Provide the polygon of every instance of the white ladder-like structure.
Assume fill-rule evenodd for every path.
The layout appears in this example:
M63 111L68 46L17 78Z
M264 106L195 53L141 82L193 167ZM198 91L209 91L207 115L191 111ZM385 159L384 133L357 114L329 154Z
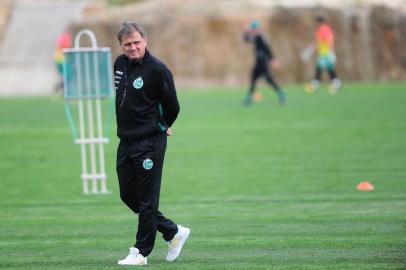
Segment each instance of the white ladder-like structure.
M65 58L64 85L65 107L74 137L74 142L80 145L81 150L83 193L90 194L108 193L106 185L106 174L104 144L109 143L108 130L104 136L103 132L102 109L101 98L112 98L112 86L111 59L110 48L98 48L95 36L90 30L82 30L76 35L73 48L63 50ZM79 126L79 136L77 136L76 126L71 113L69 105L71 100L77 100ZM80 39L83 35L87 35L91 39L92 47L80 47Z

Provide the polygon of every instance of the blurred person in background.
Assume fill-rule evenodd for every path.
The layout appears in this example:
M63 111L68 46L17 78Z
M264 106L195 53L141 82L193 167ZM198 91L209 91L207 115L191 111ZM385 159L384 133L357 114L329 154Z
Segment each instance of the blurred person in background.
M55 87L55 91L63 91L64 86L63 82L64 72L65 72L64 68L65 60L63 52L63 49L70 48L72 45L72 39L71 35L69 31L63 31L58 37L54 55L54 59L55 63L58 73L59 76L58 81Z
M250 84L249 89L247 95L243 101L243 105L250 105L255 98L259 99L262 97L255 94L255 89L257 80L262 76L264 76L267 82L275 91L278 97L280 105L285 105L287 98L286 94L277 83L272 74L269 67L269 61L273 68L278 68L280 65L279 61L274 57L271 49L260 26L260 22L255 20L250 23L250 27L244 31L243 36L244 40L254 44L255 63L252 69L251 73Z
M128 256L122 260L117 261L119 265L146 265L148 256L154 247L157 231L161 232L164 239L169 245L166 261L175 261L190 233L190 229L176 224L171 220L165 217L159 210L159 202L162 172L167 141L167 137L172 134L171 127L178 115L180 109L172 74L165 64L152 55L147 48L146 32L141 25L131 22L124 22L117 36L123 54L117 57L114 64L114 69L116 96L116 107L117 135L120 140L117 152L117 162L116 167L119 183L121 200L138 216L138 225L134 247L130 247Z
M312 93L320 88L320 83L323 71L327 71L330 77L331 83L329 89L331 94L337 93L341 87L341 80L337 76L335 69L336 60L336 56L334 50L334 35L331 27L322 16L316 16L316 23L315 42L318 55L316 63L314 79L306 86L306 90L308 93ZM314 49L314 45L312 45ZM308 48L311 49L312 47Z

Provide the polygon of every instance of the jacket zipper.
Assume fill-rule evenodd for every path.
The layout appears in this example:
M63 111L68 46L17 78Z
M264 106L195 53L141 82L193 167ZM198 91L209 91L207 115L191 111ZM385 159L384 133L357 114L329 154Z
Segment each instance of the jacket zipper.
M125 108L124 107L124 104L127 93L127 88L128 84L127 77L127 65L125 65L124 76L124 82L125 84L124 89L123 98L120 105L121 109ZM143 61L143 59L141 59L136 68L134 72L134 74L136 74ZM128 69L131 71L131 68ZM131 65L130 63L129 65Z
M123 109L124 103L126 97L127 91L127 83L128 85L127 78L127 65L125 65L124 76L124 84L125 84L124 88L124 92L122 100L120 105L121 109Z

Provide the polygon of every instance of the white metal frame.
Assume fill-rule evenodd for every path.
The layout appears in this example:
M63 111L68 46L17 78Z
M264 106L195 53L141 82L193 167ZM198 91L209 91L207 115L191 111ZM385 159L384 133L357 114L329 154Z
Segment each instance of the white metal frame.
M78 98L79 130L79 138L75 140L75 143L80 145L81 149L82 168L82 172L81 176L83 184L83 194L89 194L108 193L106 186L106 178L104 144L109 142L108 138L103 137L102 116L100 93L96 93L96 98L87 97L86 101L82 98ZM74 43L74 51L93 51L97 49L97 44L95 36L91 31L86 29L81 31L76 35ZM76 69L78 72L77 80L80 92L87 88L90 92L91 83L90 78L89 55L85 53L85 85L81 85L82 80L80 62L76 60ZM86 34L90 39L92 44L92 48L80 48L80 38ZM98 73L95 69L94 74L96 91L100 91ZM93 61L94 67L98 67L98 60L95 56ZM90 172L88 169L88 153L90 162ZM94 107L96 112L96 123L94 120ZM86 123L85 114L87 114L87 131L86 128ZM99 154L97 159L96 150L97 146ZM82 92L78 96L83 97ZM91 188L89 192L89 181Z

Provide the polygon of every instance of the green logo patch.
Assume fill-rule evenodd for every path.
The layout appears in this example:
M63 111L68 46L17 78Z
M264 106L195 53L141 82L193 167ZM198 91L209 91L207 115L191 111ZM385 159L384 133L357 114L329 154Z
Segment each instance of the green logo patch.
M134 80L133 85L135 89L139 89L142 88L143 84L143 82L142 77L138 77L138 78Z
M148 158L144 160L143 163L143 168L147 170L148 170L152 169L153 165L153 161L150 159Z

